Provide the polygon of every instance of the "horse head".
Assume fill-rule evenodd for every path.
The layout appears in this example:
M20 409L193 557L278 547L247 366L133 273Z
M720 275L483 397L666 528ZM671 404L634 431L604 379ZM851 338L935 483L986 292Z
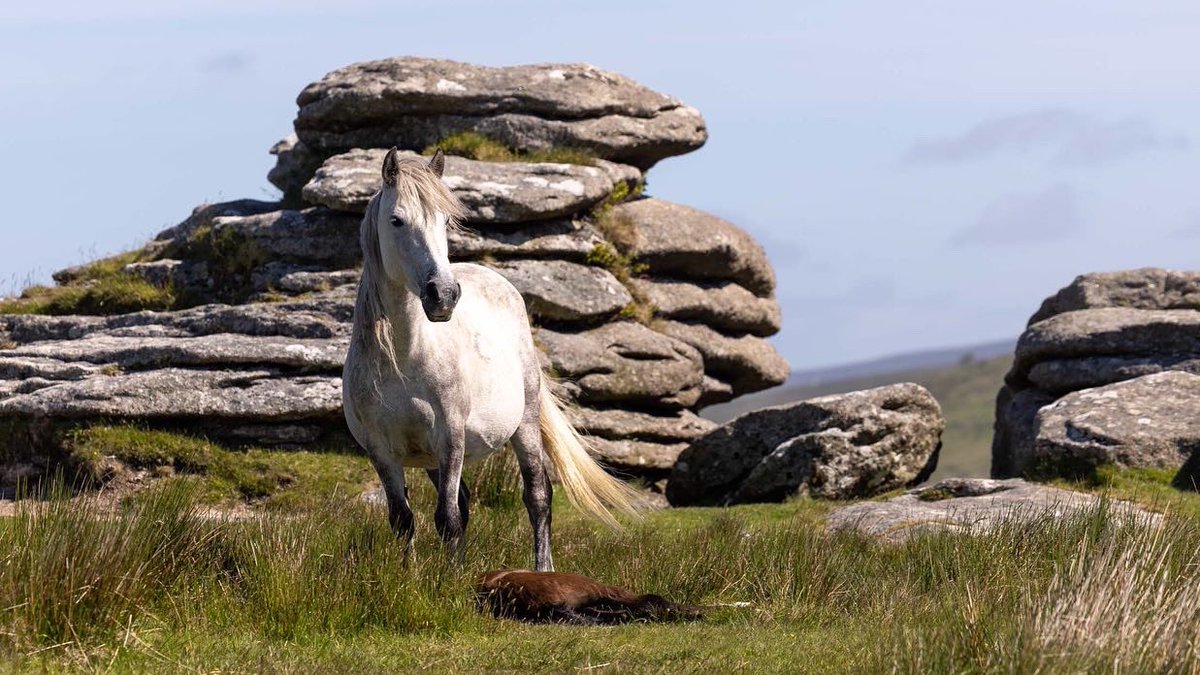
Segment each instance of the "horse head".
M394 285L404 287L419 298L426 317L432 322L444 322L450 319L461 293L461 288L451 269L448 257L447 227L453 227L461 212L461 205L441 180L446 158L440 150L427 162L421 159L399 156L395 147L385 155L382 167L383 185L379 193L376 207L368 217L373 220L374 242L364 241L364 254L371 243L376 244L382 273Z

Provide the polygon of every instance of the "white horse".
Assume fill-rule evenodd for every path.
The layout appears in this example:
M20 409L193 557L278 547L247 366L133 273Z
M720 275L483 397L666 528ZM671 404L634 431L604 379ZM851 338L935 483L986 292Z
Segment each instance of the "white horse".
M447 231L462 213L462 206L440 179L445 161L440 151L429 161L398 156L394 147L383 160L381 189L371 198L361 226L363 265L354 318L352 339L343 374L344 413L352 434L365 449L381 479L388 502L390 526L410 546L414 527L405 489L404 465L425 468L438 489L435 526L450 549L461 555L468 514L468 494L461 478L464 463L476 462L510 444L515 450L523 480L524 500L532 526L535 564L538 571L553 571L550 543L551 487L544 459L547 455L571 503L608 524L617 523L608 508L635 514L636 492L607 474L593 461L544 381L522 297L506 279L484 266L448 262Z

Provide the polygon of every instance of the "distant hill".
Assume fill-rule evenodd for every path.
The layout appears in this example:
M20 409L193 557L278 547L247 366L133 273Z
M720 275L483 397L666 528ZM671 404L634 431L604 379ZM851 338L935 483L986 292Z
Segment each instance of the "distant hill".
M1011 363L1014 342L1007 341L975 346L901 355L845 366L793 373L788 382L779 387L705 409L701 415L721 423L751 410L825 395L875 387L897 382L915 382L929 389L942 406L947 422L939 464L933 479L954 476L987 476L989 472L995 396Z

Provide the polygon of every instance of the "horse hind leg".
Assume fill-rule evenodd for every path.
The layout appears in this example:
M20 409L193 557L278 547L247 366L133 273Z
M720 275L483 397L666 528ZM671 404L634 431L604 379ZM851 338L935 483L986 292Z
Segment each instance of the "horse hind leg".
M552 487L547 473L538 411L535 406L518 429L512 440L512 445L517 457L523 481L523 495L533 534L535 569L540 572L553 572L554 568L551 549L551 509Z
M374 453L369 453L371 462L380 478L388 505L389 524L396 535L406 545L406 550L410 550L414 533L413 516L408 500L403 466L395 462L389 462L377 459Z

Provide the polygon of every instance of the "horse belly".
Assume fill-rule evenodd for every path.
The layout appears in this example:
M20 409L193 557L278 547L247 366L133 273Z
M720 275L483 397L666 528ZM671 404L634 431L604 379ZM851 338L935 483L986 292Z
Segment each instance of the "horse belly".
M492 376L479 379L472 394L472 406L467 418L466 430L467 442L466 454L468 462L477 461L503 447L515 434L523 419L526 405L524 379L520 369L515 367L492 368Z

